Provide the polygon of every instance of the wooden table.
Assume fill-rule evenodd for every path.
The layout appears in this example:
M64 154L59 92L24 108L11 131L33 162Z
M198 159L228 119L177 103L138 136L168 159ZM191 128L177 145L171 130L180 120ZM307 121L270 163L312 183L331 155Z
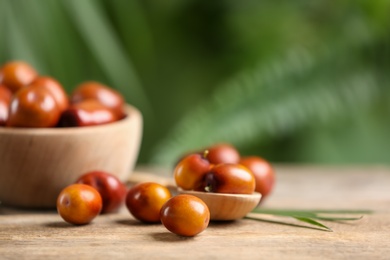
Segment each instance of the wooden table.
M67 259L390 259L390 167L339 167L293 166L277 166L278 181L274 193L262 206L268 208L313 209L366 209L373 210L374 214L366 215L360 220L346 223L330 222L323 222L334 230L327 232L308 228L247 219L231 222L212 223L204 232L193 238L179 237L169 232L161 225L148 225L142 224L133 219L125 208L118 214L99 216L92 224L84 226L72 226L64 222L54 211L44 212L23 211L0 207L0 259L42 259L46 258ZM298 223L291 220L285 220L290 223Z

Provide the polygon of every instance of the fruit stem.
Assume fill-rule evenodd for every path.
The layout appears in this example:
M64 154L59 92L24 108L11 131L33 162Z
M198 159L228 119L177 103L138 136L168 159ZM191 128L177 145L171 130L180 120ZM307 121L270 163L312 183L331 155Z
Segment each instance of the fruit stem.
M205 150L203 153L203 158L206 159L209 153L209 150Z

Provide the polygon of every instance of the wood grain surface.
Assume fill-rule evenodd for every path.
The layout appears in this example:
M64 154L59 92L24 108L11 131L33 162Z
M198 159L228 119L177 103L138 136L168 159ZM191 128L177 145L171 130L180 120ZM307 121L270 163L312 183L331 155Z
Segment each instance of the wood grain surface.
M301 226L284 225L277 223L280 219L269 218L264 221L246 219L230 222L214 222L201 234L192 238L183 238L170 233L161 225L148 225L142 224L132 218L124 207L118 214L98 216L91 225L73 226L66 223L53 211L30 211L0 207L0 259L168 259L383 259L390 259L390 167L330 167L308 166L277 166L277 185L275 191L263 204L263 208L316 209L366 209L373 210L374 214L366 215L360 220L349 222L325 222L334 232L327 232ZM289 219L282 220L295 225L302 225ZM163 175L168 176L170 171L158 170ZM155 172L147 167L139 172Z

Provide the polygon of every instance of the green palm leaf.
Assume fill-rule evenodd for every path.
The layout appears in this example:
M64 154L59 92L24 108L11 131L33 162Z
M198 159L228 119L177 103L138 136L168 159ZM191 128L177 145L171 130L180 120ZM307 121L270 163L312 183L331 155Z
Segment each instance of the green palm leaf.
M204 103L187 115L164 141L156 148L151 162L163 164L171 164L182 154L187 151L206 146L216 142L228 140L238 146L244 146L256 141L264 141L271 138L288 134L308 124L321 124L346 115L357 108L357 103L360 108L373 103L378 95L378 89L373 72L367 69L363 70L356 66L348 71L343 71L345 64L332 64L332 57L326 52L314 55L304 50L291 52L283 58L249 72L244 73L220 88Z
M332 229L326 226L321 223L318 222L313 219L305 217L293 217L296 219L302 222L304 222L318 227L323 228L328 231L332 231Z
M127 100L147 113L151 113L150 104L142 88L133 66L122 45L107 18L103 13L98 1L85 0L81 1L75 0L70 0L62 2L69 16L88 46L90 51L101 67L104 72L113 84L113 86L123 93L129 99Z
M41 62L32 46L31 47L30 41L26 33L26 29L20 21L16 19L17 15L17 11L12 7L16 7L10 2L2 1L2 9L5 16L4 16L7 21L5 31L4 43L5 55L8 59L16 59L25 60L29 62L39 69L43 67Z
M353 221L360 220L363 216L360 214L370 214L373 212L369 210L345 210L341 209L337 210L307 210L285 209L275 209L259 208L255 208L245 217L251 219L292 226L298 227L319 229L332 232L332 229L316 220L330 221L331 222L349 221ZM275 217L289 218L293 218L299 221L310 225L311 226L306 226L292 223L276 219ZM271 219L267 218L264 218L264 216L271 216ZM359 214L359 217L354 215Z

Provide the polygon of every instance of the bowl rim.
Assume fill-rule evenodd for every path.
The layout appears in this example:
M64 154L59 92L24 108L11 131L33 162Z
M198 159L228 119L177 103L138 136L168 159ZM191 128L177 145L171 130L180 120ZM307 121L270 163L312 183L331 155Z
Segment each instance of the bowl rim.
M110 123L99 125L92 126L74 127L53 127L39 128L17 127L0 127L0 135L27 135L25 134L34 135L58 135L67 134L65 135L73 134L77 134L94 132L99 131L106 131L112 128L120 127L127 124L131 124L136 118L142 119L140 111L135 107L129 104L125 104L124 109L126 113L126 117L117 121Z
M206 192L189 190L185 190L178 188L178 192L184 194L190 194L203 196L216 197L220 197L227 198L225 197L237 198L241 197L242 198L252 198L259 197L259 201L260 200L262 195L256 191L251 194L242 194L224 193Z

